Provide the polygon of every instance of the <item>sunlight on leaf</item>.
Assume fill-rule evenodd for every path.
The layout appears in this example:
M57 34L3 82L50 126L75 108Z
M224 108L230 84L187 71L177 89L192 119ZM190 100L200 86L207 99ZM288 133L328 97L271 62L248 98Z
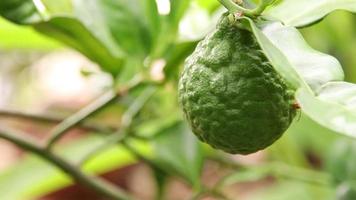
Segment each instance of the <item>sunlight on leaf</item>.
M302 90L297 92L297 98L302 107L304 112L315 121L330 129L348 136L356 138L356 85L351 83L343 82L329 82L322 87L318 93L316 98Z
M294 66L292 66L290 61L287 58L282 52L282 51L275 46L271 41L257 26L251 19L247 18L243 18L244 22L248 24L251 27L252 31L256 37L257 40L266 56L272 64L277 71L281 74L290 85L294 88L304 87L308 87L300 75L296 70Z
M352 137L356 137L356 117L355 106L356 88L354 84L343 82L343 74L342 69L338 61L329 55L323 54L312 49L308 46L295 28L284 26L279 23L273 23L268 25L264 24L262 31L256 26L252 20L247 19L252 30L265 53L275 68L288 82L300 84L298 85L292 85L297 87L296 98L302 109L302 111L317 123L334 131Z
M302 77L305 81L314 91L318 90L321 86L330 81L339 81L344 79L344 76L342 68L338 60L331 56L320 52L313 49L307 44L302 36L296 28L289 26L284 26L278 22L274 22L263 26L262 31L275 46L286 56L288 60Z

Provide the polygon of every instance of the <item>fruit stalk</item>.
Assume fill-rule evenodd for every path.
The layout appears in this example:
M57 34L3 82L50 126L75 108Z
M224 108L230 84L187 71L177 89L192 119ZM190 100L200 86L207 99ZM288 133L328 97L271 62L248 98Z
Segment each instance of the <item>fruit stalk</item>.
M220 3L229 10L230 13L241 13L246 16L251 18L255 18L261 14L266 8L268 6L274 1L268 0L261 1L261 2L256 8L252 9L247 9L237 4L231 0L219 0Z

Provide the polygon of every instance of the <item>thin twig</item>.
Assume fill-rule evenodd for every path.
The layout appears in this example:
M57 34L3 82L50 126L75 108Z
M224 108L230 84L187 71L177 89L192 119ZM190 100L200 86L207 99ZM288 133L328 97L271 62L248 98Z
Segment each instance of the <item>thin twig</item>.
M125 132L119 131L115 133L114 133L111 135L106 137L104 142L95 147L91 150L79 161L77 165L78 167L83 166L97 155L109 148L122 141L127 137L127 133Z
M147 158L143 155L137 150L133 147L125 140L124 139L121 143L123 146L124 147L133 155L134 155L137 159L142 161L148 165L162 170L162 167L159 166L151 160Z
M57 124L61 122L66 118L52 115L44 114L46 115L40 114L38 114L23 112L12 110L0 110L0 117L4 117L21 119L28 120L37 121L42 123L46 123ZM84 121L78 124L77 123L77 128L79 128L87 131L98 132L110 132L118 128L115 127L109 126L103 126L97 123L90 122L90 123Z
M69 130L80 123L84 120L103 109L104 108L117 98L117 94L114 91L110 90L111 91L107 92L92 103L87 106L71 116L67 118L55 127L52 130L49 137L46 147L49 151L53 145Z
M132 123L133 118L136 116L145 104L150 98L154 93L156 91L156 87L152 86L147 88L146 88L139 97L137 97L135 101L131 104L127 110L122 116L121 124L120 129L111 135L106 138L104 142L96 147L85 156L82 159L79 163L79 166L82 166L90 160L96 155L103 151L124 140L129 134L128 135L128 130Z
M251 10L244 8L241 6L237 4L231 0L218 0L219 2L231 12L233 13L242 12L245 14L250 15L248 14L252 11Z
M49 150L51 150L52 146L69 130L83 121L89 117L95 114L100 111L113 102L119 97L123 96L131 90L143 84L142 77L140 76L135 76L128 84L124 86L117 92L112 90L107 92L100 97L92 103L82 109L76 113L71 116L67 118L55 127L53 129L50 134L46 147Z
M128 200L132 198L124 191L110 183L100 178L95 177L87 175L57 155L49 151L42 147L31 137L23 133L7 128L0 126L0 138L7 140L13 143L23 149L31 152L37 155L43 159L51 163L57 167L70 176L79 183L93 190L99 194L109 199L116 200Z

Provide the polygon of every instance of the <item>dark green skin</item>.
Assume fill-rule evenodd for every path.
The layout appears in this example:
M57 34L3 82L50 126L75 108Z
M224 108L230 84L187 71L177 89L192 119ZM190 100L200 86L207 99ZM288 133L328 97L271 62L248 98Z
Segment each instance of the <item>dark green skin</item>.
M296 110L293 106L294 98L293 93L282 78L271 65L261 50L256 40L251 32L236 27L237 22L231 22L227 17L223 17L214 31L198 44L197 48L187 60L179 82L179 101L192 130L200 140L209 144L213 147L234 154L249 154L266 148L279 139L289 126L296 114Z

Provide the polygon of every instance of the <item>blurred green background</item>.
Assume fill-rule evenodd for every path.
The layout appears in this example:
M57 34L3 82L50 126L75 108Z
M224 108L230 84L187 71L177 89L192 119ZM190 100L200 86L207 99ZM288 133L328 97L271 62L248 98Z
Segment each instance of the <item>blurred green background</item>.
M58 42L38 33L30 27L14 25L0 18L0 109L66 116L87 104L100 94L113 83L112 77L101 71L99 67L79 53ZM283 138L270 148L262 152L249 156L225 156L230 160L252 168L241 175L248 177L244 183L233 184L224 190L228 195L240 199L294 199L298 200L319 199L354 199L354 185L352 176L356 177L352 170L356 164L353 160L354 145L351 140L316 125L302 115ZM70 184L70 180L61 173L35 157L26 155L21 150L6 142L0 141L0 199L31 198L37 199L41 196L66 187ZM333 55L341 62L348 81L356 83L356 15L337 10L315 25L300 29L309 44L319 51ZM105 174L118 180L125 179L129 188L139 199L152 199L152 176L146 167L141 166L131 154L121 148L112 148L89 163L84 169L93 173ZM166 124L169 124L182 117L176 105L176 87L173 82L158 91L151 105L146 108L140 117L140 121L146 121L135 128L148 135ZM217 3L213 0L207 1L192 1L191 8L180 23L179 30L180 41L194 41L207 33L216 20ZM75 160L86 153L90 147L100 142L103 137L96 134L84 134L79 130L74 130L64 143L65 148L59 150L65 157ZM1 117L1 123L24 129L41 139L50 125L46 124L36 125L27 120ZM96 117L106 126L117 126L123 110L132 99L128 98L122 101L120 105L112 107ZM202 181L209 185L215 181L212 177L220 177L231 171L222 166L215 164L207 159L204 166ZM168 199L184 199L193 191L180 180L174 179L170 186ZM275 167L277 180L271 180L268 176L264 177L261 169L268 169L268 163L283 163L296 168L285 169L282 164ZM81 190L63 190L74 195L65 197L60 191L52 195L40 199L75 199L75 194ZM170 113L166 119L149 119L150 114L157 112L155 108L159 107L162 112ZM138 142L134 144L145 154L150 155L152 151L145 142ZM109 173L115 171L120 174L121 170L127 170L126 176ZM159 79L162 71L152 71L153 75ZM331 179L334 184L325 185L323 179ZM179 72L181 64L173 67ZM285 180L285 176L296 176ZM127 167L135 164L135 168Z

